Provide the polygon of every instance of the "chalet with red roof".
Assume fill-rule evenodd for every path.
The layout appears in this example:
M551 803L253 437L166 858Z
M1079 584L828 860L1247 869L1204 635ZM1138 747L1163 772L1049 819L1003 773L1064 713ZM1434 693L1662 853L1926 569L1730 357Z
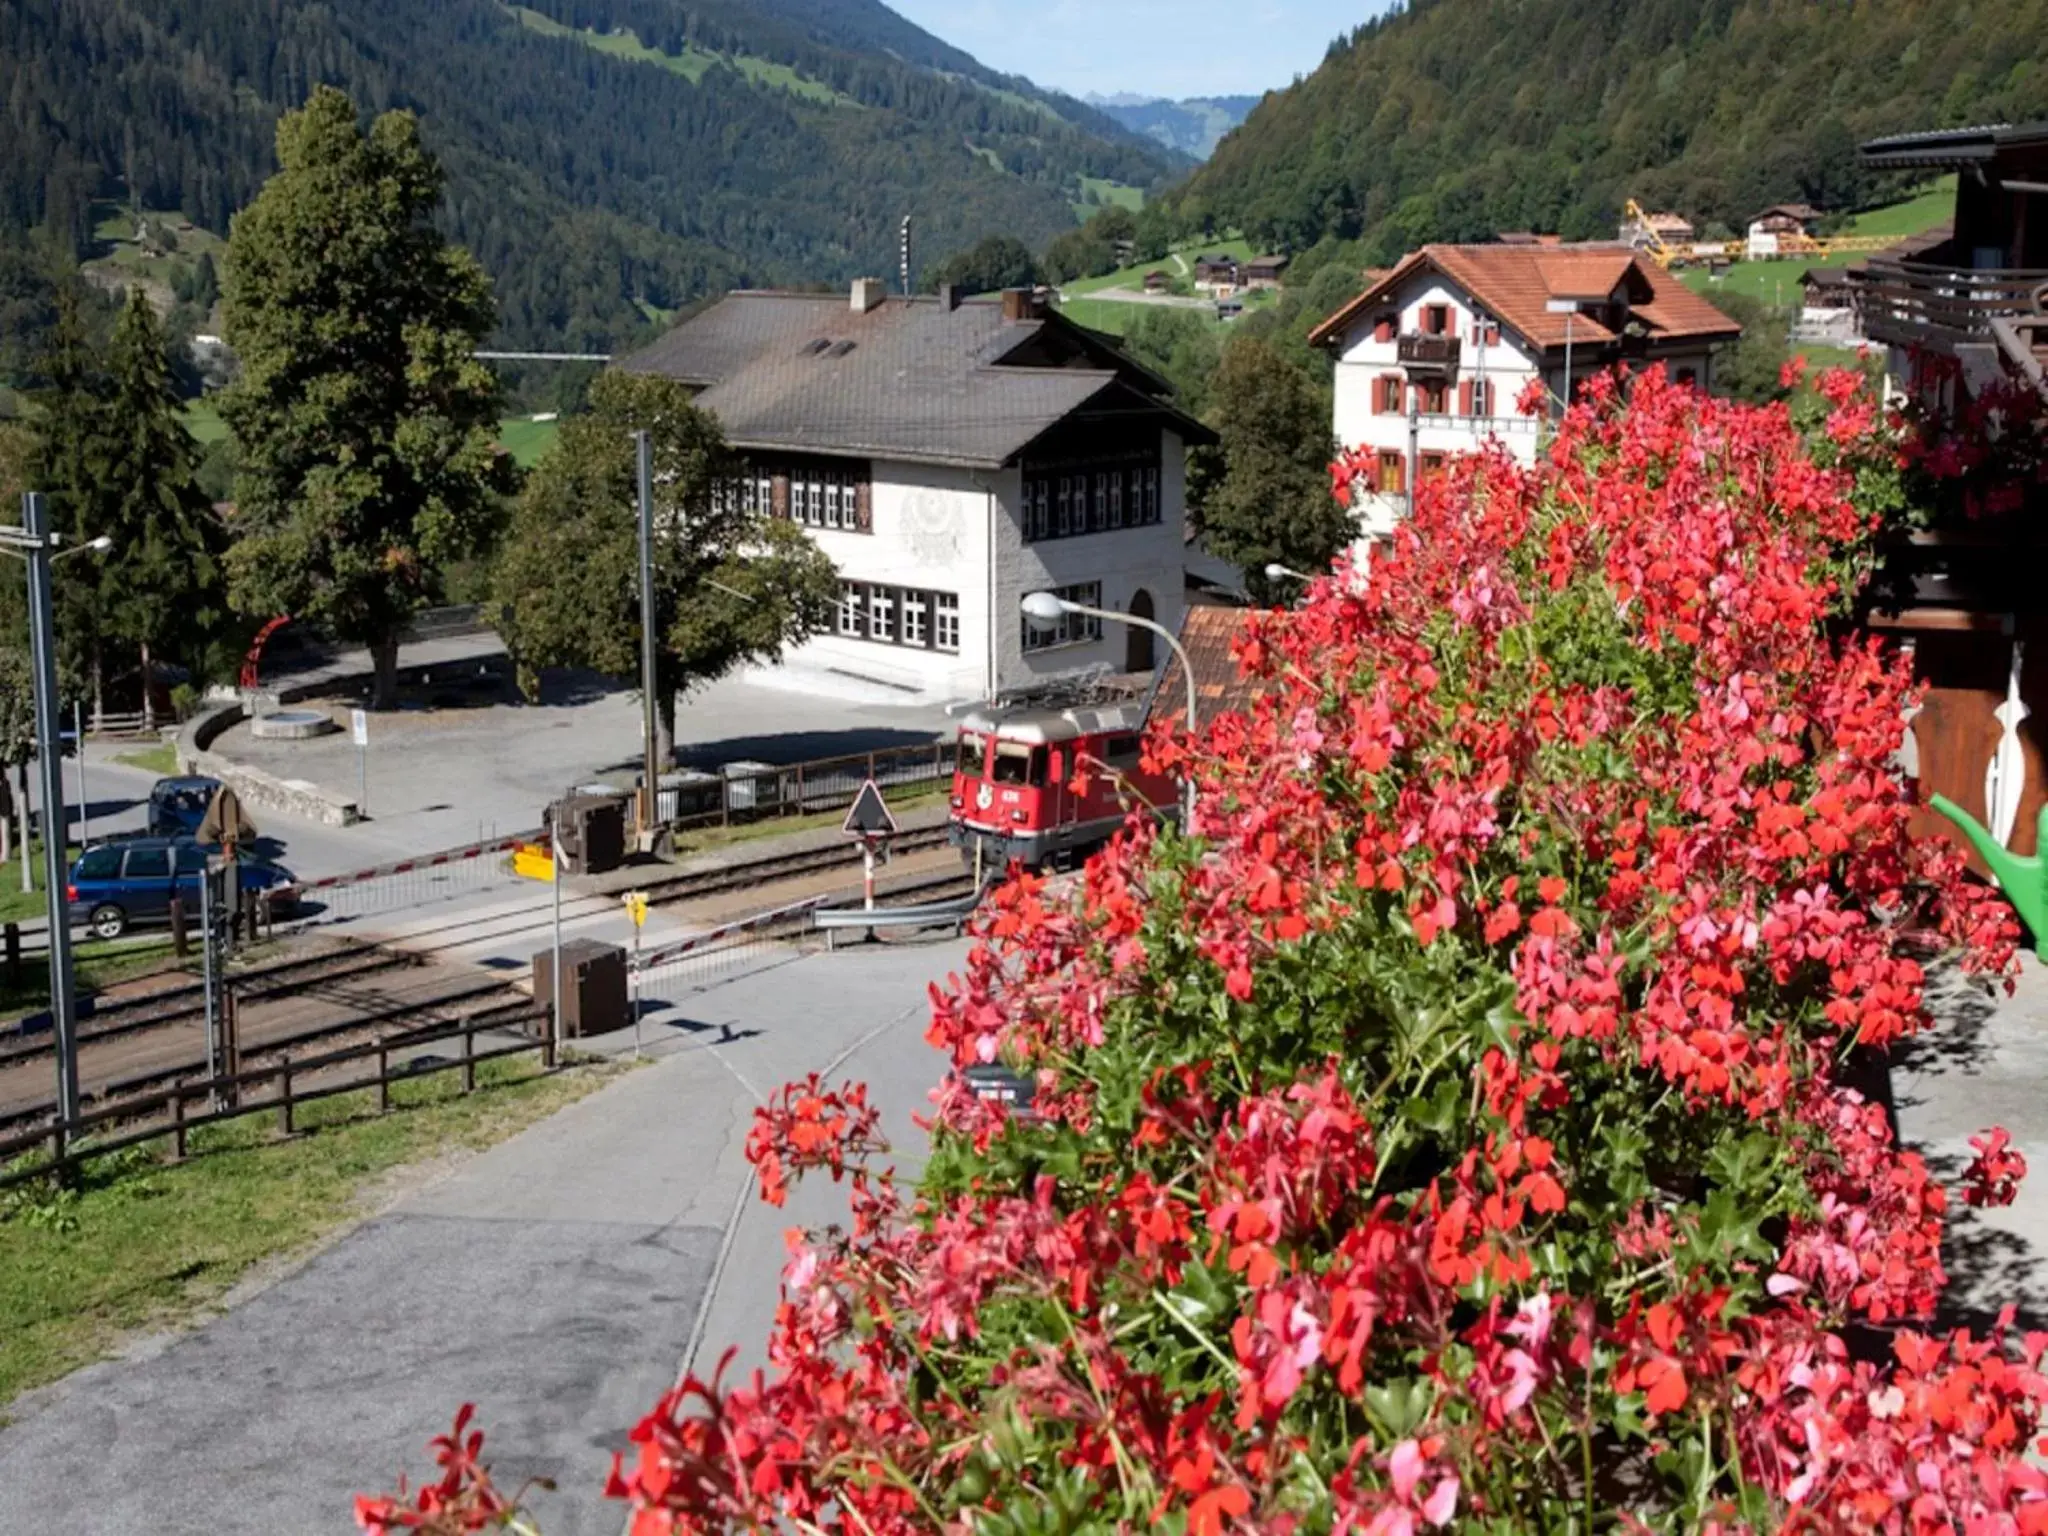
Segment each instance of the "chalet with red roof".
M1638 369L1662 362L1675 378L1709 388L1714 351L1740 338L1740 327L1670 274L1622 245L1427 245L1410 254L1312 332L1310 340L1335 354L1334 435L1346 449L1365 449L1372 455L1371 484L1357 489L1365 537L1383 536L1406 511L1409 487L1456 456L1496 440L1523 462L1534 462L1541 420L1517 411L1518 398L1538 378L1553 401L1562 401L1566 385L1623 362Z

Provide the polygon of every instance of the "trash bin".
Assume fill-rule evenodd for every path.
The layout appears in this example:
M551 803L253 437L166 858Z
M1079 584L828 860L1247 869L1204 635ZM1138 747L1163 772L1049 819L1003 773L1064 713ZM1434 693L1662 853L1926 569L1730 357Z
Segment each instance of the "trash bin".
M627 952L620 946L579 938L562 944L562 1033L569 1038L607 1034L626 1027L632 1022L628 996ZM533 997L539 1005L551 1008L553 999L554 951L550 946L532 956Z

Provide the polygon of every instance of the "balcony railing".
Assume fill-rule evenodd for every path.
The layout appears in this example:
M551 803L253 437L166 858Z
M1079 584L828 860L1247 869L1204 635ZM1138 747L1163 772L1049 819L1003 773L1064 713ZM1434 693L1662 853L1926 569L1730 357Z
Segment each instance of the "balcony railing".
M1963 269L1895 259L1871 258L1854 285L1861 302L1864 334L1874 341L1949 353L1959 344L1992 342L1991 320L2040 313L2048 299L2048 269Z
M1457 370L1461 351L1461 338L1446 335L1405 334L1397 339L1397 359L1402 366L1414 371L1449 373Z

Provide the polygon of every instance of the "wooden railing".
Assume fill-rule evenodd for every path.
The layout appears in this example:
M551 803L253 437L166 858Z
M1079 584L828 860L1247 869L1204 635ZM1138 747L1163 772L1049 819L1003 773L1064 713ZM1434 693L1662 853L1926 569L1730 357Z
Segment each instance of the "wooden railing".
M2041 312L2048 299L2048 269L1964 269L1896 259L1872 258L1854 283L1861 304L1864 332L1870 339L1904 347L1919 346L1946 353L1965 342L1992 342L1991 320Z
M492 1015L437 1025L323 1053L222 1072L87 1111L68 1122L50 1121L0 1140L0 1189L36 1177L68 1175L88 1159L164 1139L173 1160L184 1158L191 1131L255 1114L274 1113L282 1135L294 1134L297 1107L316 1100L375 1089L380 1113L389 1110L391 1085L447 1071L461 1071L463 1092L475 1089L477 1068L486 1062L537 1051L545 1070L555 1066L552 1034L544 1010L532 1017L533 1034L510 1043L477 1047L478 1034L517 1032L521 1023L494 1009ZM394 1064L393 1055L446 1041L460 1041L459 1057L413 1057ZM375 1060L375 1074L334 1073L338 1067ZM47 1145L49 1155L29 1161L22 1156ZM252 1099L244 1091L267 1087L270 1091Z
M1457 367L1461 354L1461 337L1445 335L1404 334L1397 338L1397 359L1403 367L1428 371L1451 371Z

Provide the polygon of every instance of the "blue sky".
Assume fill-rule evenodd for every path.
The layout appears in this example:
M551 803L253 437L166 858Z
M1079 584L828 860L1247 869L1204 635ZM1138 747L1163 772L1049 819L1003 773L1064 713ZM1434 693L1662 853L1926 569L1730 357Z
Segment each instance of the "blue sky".
M1012 0L885 0L899 13L996 70L1025 75L1040 85L1076 94L1129 92L1165 97L1260 93L1315 69L1332 39L1383 8L1385 0L1244 0L1212 7L1188 0L1039 0L1027 6Z

